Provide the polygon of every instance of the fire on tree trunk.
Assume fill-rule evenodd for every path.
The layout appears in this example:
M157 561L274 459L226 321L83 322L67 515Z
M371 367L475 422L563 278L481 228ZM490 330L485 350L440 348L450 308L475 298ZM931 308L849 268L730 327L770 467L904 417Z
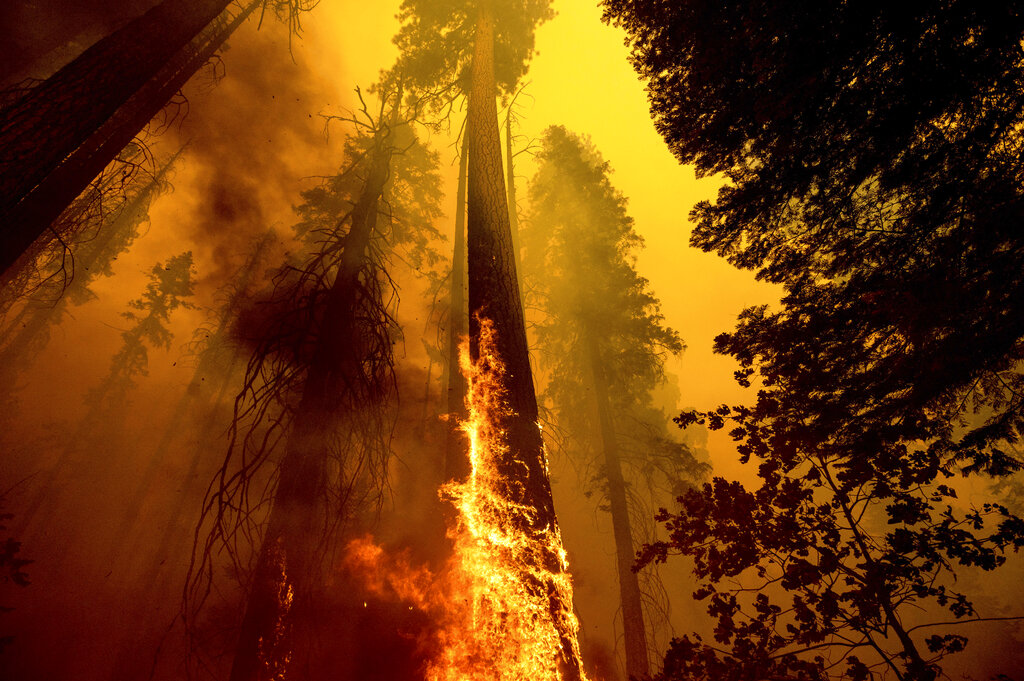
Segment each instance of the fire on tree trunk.
M558 534L544 448L538 424L538 412L531 372L504 182L495 95L494 58L494 18L487 3L482 2L477 21L471 75L467 123L468 168L468 217L469 351L474 364L482 360L481 342L485 324L493 324L493 354L504 369L497 379L504 408L493 411L504 455L497 464L503 495L513 504L530 510L516 517L520 532L527 535ZM582 677L575 632L556 617L555 624L562 643L559 664L566 681ZM531 557L542 574L560 574L564 560L547 543ZM547 589L552 613L572 609L564 593L551 584L534 586Z

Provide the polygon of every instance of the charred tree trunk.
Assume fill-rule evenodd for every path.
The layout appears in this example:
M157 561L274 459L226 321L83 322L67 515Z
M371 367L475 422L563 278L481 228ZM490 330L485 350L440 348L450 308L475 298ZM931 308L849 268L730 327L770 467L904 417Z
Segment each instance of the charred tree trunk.
M523 531L531 534L558 533L544 448L538 423L538 408L531 372L521 297L517 282L516 267L504 181L496 103L496 87L494 71L494 19L489 3L483 2L479 12L475 34L467 122L468 168L468 227L467 231L470 352L472 360L479 363L482 318L492 320L496 334L495 351L505 368L501 389L507 408L499 425L505 436L508 450L499 470L507 485L504 492L510 500L535 511L521 519ZM566 681L577 680L581 677L573 631L559 630L563 652L559 664ZM560 557L552 550L537 558L549 572L561 571ZM572 604L562 602L555 589L548 588L552 612L571 612Z
M336 423L338 393L358 390L362 368L360 331L356 316L356 294L376 224L379 200L388 177L391 152L389 131L379 132L370 170L362 192L352 212L352 224L346 237L341 263L330 292L315 351L282 462L272 508L253 577L229 681L269 681L285 671L291 652L292 602L301 608L316 580L315 546L321 533L317 523L327 470L325 447ZM351 395L350 400L357 401L364 396Z
M615 543L625 646L626 670L629 677L646 678L649 674L649 660L641 593L637 575L632 569L635 555L625 482L622 469L607 380L596 337L591 329L585 329L588 356L587 360L591 368L605 467L608 499L610 508Z
M466 288L466 193L468 153L468 143L464 140L460 161L459 177L456 201L454 248L452 267L449 324L447 396L448 428L445 455L445 476L447 480L464 478L469 472L469 464L466 441L457 424L466 418L465 400L467 387L465 378L459 369L459 342L467 335Z
M125 148L112 163L90 182L88 188L74 199L49 227L50 238L40 238L33 242L6 271L0 272L0 318L18 302L34 294L41 289L51 287L52 280L59 277L62 284L68 273L64 270L72 244L82 243L90 225L100 229L106 224L108 215L117 215L117 207L130 198L125 193L134 183L134 173L146 163L143 147L136 145L131 149ZM108 211L110 205L116 206Z
M238 15L200 35L228 6L231 0L166 0L99 42L55 74L0 112L0 138L4 152L0 160L0 272L5 271L115 156L145 126L250 13L258 6L260 0L253 0Z

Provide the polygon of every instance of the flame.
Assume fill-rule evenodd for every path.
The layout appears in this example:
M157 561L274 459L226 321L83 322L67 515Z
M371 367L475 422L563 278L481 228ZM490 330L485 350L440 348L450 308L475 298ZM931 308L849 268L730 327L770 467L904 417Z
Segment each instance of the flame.
M432 681L584 681L577 637L579 624L572 610L572 583L557 524L533 531L534 508L510 501L502 491L509 488L498 467L508 452L499 424L507 411L502 384L504 368L493 350L494 331L492 323L481 319L480 361L471 363L466 342L460 349L460 364L469 384L467 398L468 418L460 425L470 442L471 473L464 482L449 482L441 490L457 511L447 532L454 550L443 574L435 577L428 570L411 568L402 557L385 566L384 550L363 539L349 545L348 562L367 577L367 587L378 593L390 592L427 612L437 627L425 676Z

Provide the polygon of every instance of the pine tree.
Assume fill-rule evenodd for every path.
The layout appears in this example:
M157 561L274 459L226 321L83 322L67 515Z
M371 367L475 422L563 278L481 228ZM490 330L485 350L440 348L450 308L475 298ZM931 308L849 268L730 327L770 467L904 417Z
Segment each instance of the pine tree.
M399 88L389 82L379 89L389 112L372 115L364 109L357 123L365 129L345 146L352 163L341 175L306 193L297 232L311 250L301 261L282 268L270 299L250 318L240 319L240 333L256 342L241 395L237 398L230 457L212 485L204 513L213 526L206 542L197 547L201 562L189 578L196 608L210 578L210 553L221 540L232 545L238 522L253 523L255 518L232 518L234 509L245 505L249 482L280 440L284 452L277 464L269 514L259 532L260 544L246 589L245 609L230 676L233 681L265 679L285 672L322 583L321 565L329 560L341 536L379 502L386 469L394 385L392 347L399 334L389 307L387 263L394 247L405 245L427 260L439 185L432 167L437 159L418 143L405 119ZM244 454L240 472L228 468L237 449Z
M635 251L643 245L626 210L626 199L610 185L610 168L590 142L559 127L551 127L541 139L538 170L530 186L530 215L522 237L525 245L524 276L536 298L542 318L537 325L539 363L549 376L544 396L550 401L558 428L568 435L562 446L566 454L597 470L594 487L611 514L621 599L627 676L646 677L649 673L649 641L641 585L632 567L640 541L631 519L646 515L638 487L660 483L677 495L702 475L704 466L697 462L686 447L667 436L668 417L652 406L652 391L665 381L664 358L683 349L678 334L664 325L658 302L635 267Z
M89 407L68 445L46 475L30 504L22 514L20 520L27 524L33 523L43 503L53 503L60 477L72 463L72 458L84 439L90 436L96 426L109 421L108 414L123 413L127 408L131 391L135 386L138 377L148 375L148 362L149 348L169 348L173 336L167 325L171 315L176 309L192 307L188 299L193 293L193 261L191 252L185 252L167 260L166 264L156 264L151 271L149 284L141 297L130 301L129 310L122 315L133 325L121 334L122 346L111 360L109 371L99 384L88 391L85 400Z
M497 425L509 453L499 466L506 486L503 492L511 502L531 510L518 519L523 533L559 535L541 434L537 424L538 412L528 352L522 303L517 278L505 183L496 102L500 88L508 93L525 72L533 47L535 26L552 16L549 0L506 0L501 2L461 0L434 3L421 0L405 0L399 16L405 22L396 39L402 53L399 61L417 86L435 93L465 94L468 100L465 139L468 150L467 215L467 269L470 359L479 363L483 324L493 324L496 357L506 370L498 380L504 405ZM566 679L578 679L581 675L574 632L559 628L562 656L559 662ZM552 550L537 559L546 571L561 572L561 558ZM571 603L561 603L555 589L549 589L552 612L571 612Z

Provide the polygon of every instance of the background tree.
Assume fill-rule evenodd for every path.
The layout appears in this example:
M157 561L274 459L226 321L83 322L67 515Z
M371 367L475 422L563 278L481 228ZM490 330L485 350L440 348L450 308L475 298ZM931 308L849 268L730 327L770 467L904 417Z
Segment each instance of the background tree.
M87 392L85 400L89 408L67 446L41 482L32 500L21 514L20 520L27 525L33 521L44 502L56 506L54 495L60 492L57 484L87 437L100 425L113 420L110 415L124 412L138 377L148 375L149 348L169 348L173 337L168 325L171 314L179 308L191 308L189 300L193 293L193 258L191 252L185 252L154 266L150 274L150 281L141 297L129 302L129 310L122 315L133 325L121 333L122 347L111 360L108 373L99 384ZM96 465L88 461L83 464L86 468Z
M95 297L89 286L99 278L112 275L112 268L117 259L134 241L148 218L150 206L154 200L171 189L168 177L180 155L181 150L165 163L149 181L134 188L117 203L75 216L76 225L63 234L75 237L71 244L60 243L56 249L47 249L32 265L21 285L6 287L2 290L4 303L22 296L22 307L3 330L0 347L0 382L11 396L17 389L16 380L31 364L49 340L50 331L64 319L70 307L81 305ZM74 249L77 275L69 280L65 262L66 248Z
M523 232L525 277L543 315L537 326L539 364L549 374L544 395L551 402L557 426L569 435L563 446L567 454L595 470L592 489L611 513L625 642L626 673L631 677L648 676L650 651L641 585L632 565L645 529L635 527L631 518L650 518L642 484L667 484L671 495L678 494L703 473L704 465L697 462L686 447L668 436L669 417L652 406L652 391L666 379L663 363L666 355L683 351L678 333L664 326L658 303L635 268L635 251L643 245L626 210L626 199L610 185L610 168L590 142L560 127L549 127L540 143L538 170L530 185L530 216Z
M12 513L0 512L0 532L4 534L0 548L0 585L5 586L9 584L23 588L30 584L28 575L24 570L32 561L20 556L21 543L11 536L5 523L13 517ZM0 652L14 641L14 636L4 635L0 637ZM0 605L0 614L10 612L11 608ZM0 504L4 503L4 498L0 495Z
M764 385L754 406L707 415L713 428L732 416L742 456L760 459L761 486L754 494L720 480L685 499L681 513L672 516L673 546L695 556L725 643L733 643L731 668L710 647L684 639L674 652L673 672L682 676L731 669L757 675L774 664L793 673L809 664L820 672L828 663L794 662L783 653L807 646L841 649L855 678L867 674L856 655L869 646L900 678L933 679L938 656L963 648L962 634L924 638L904 622L908 605L928 600L966 619L975 617L968 597L941 586L966 565L991 569L1003 563L1005 550L1022 545L1021 522L1000 505L954 502L955 488L941 482L956 474L1002 477L1022 466L1008 451L1024 428L1021 374L1024 245L1016 228L1023 210L1020 176L1023 6L1010 3L985 8L961 1L906 5L781 2L742 7L700 2L605 0L606 18L625 28L636 68L648 82L655 124L681 162L693 162L701 174L723 173L729 181L715 201L697 204L692 243L786 288L780 312L757 307L742 314L737 331L719 337L715 348L740 360L742 385L758 372ZM737 600L721 582L749 568L789 590L797 622L776 630L781 615L765 600L740 625ZM750 526L751 512L764 522Z

